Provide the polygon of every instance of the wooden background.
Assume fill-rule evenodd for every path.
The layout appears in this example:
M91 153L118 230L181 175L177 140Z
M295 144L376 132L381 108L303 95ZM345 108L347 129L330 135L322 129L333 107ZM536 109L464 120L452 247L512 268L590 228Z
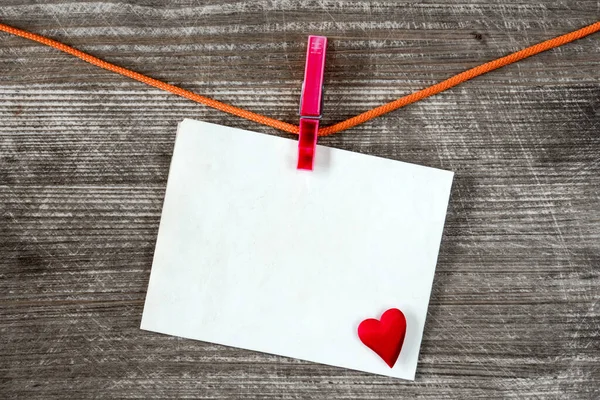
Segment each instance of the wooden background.
M600 397L600 37L595 35L500 70L346 132L321 140L324 145L456 171L456 175L415 383L142 331L139 327L177 123L187 117L278 135L277 131L206 108L99 69L41 45L0 33L0 398L168 398L239 399L554 398L591 399ZM468 0L392 1L151 0L145 1L1 0L0 21L53 37L113 62L215 98L291 122L296 122L307 34L322 34L331 38L326 73L325 124L335 122L445 78L477 64L600 20L599 1Z

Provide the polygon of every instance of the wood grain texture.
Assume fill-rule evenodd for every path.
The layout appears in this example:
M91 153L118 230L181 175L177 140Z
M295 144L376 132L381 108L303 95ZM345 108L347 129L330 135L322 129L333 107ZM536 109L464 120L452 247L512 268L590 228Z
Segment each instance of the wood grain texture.
M500 70L346 132L322 139L324 145L457 171L426 325L416 382L407 382L290 359L140 331L139 326L177 123L187 117L278 135L274 130L211 110L96 68L51 49L0 33L0 399L100 398L311 399L482 398L523 398L592 399L600 397L600 38L595 35ZM290 122L296 122L306 34L323 34L330 38L326 78L325 124L336 122L488 60L599 20L599 1L466 0L392 1L272 1L176 0L129 1L3 0L0 4L0 21L53 37L108 60L197 92Z

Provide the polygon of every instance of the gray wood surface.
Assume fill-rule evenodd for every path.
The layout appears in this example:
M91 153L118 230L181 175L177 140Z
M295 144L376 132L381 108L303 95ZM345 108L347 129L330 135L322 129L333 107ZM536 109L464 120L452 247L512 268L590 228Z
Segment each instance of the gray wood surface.
M139 326L177 123L187 117L278 135L277 131L206 108L99 69L41 45L0 33L0 398L182 398L227 399L558 398L591 399L600 397L600 39L598 34L503 69L359 127L321 140L324 145L457 171L426 325L416 382L408 382L290 359L140 331ZM599 1L465 0L395 1L222 1L67 1L1 0L0 21L53 37L116 63L218 99L295 123L307 33L331 37L326 75L325 124L335 122L445 78L464 69L599 20Z

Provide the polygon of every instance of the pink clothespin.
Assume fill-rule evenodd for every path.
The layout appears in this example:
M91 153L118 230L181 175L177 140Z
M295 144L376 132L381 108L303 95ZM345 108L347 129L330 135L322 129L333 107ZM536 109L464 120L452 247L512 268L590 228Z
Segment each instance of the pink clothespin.
M324 72L327 38L322 36L315 36L311 35L308 39L307 55L305 69L305 74L302 91L299 114L300 114L298 156L297 169L312 170L315 151L316 150L317 136L322 109Z

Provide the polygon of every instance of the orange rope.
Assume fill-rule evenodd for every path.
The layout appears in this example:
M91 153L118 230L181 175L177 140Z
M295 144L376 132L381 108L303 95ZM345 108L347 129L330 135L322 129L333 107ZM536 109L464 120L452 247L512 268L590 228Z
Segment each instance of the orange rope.
M99 67L122 75L149 85L225 112L288 132L297 134L299 131L299 127L294 125L242 109L192 92L147 76L137 72L116 65L105 61L57 41L46 37L0 23L0 30L34 41L41 43L77 57L89 63Z
M450 78L421 90L380 106L334 125L319 129L319 136L330 135L353 127L375 118L451 88L471 79L507 65L514 63L531 56L563 45L600 31L600 21L588 26L540 43L478 66L458 74ZM46 37L0 23L0 30L18 36L41 43L72 55L99 67L119 74L219 110L265 125L273 127L289 133L298 134L299 130L298 126L242 109L192 92L102 60L72 47Z

